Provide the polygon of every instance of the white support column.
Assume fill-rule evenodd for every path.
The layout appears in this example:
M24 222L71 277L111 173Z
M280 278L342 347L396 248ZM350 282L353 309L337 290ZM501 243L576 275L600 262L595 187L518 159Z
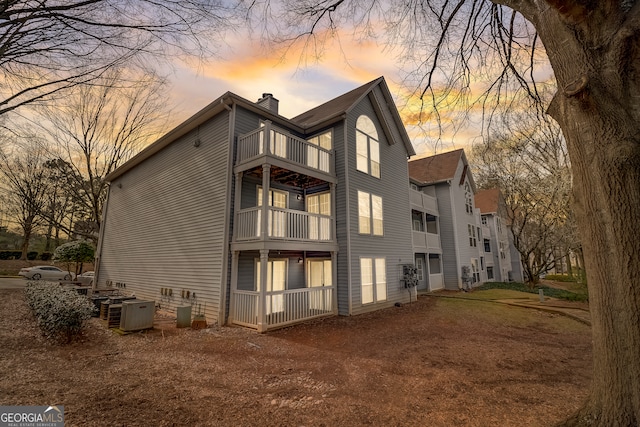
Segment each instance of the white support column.
M237 288L238 272L238 267L239 251L232 251L231 268L231 272L230 285L231 289L230 300L230 307L228 320L227 323L232 324L235 317L235 301Z
M261 228L261 237L260 235L261 240L267 240L269 236L268 227L269 202L270 182L270 165L266 164L267 165L263 165L262 187Z
M258 273L260 276L260 288L258 300L258 313L257 328L258 332L264 332L267 330L268 326L266 318L266 293L268 277L268 266L269 250L260 250L260 270Z
M233 213L234 211L233 232L232 240L234 243L237 239L238 233L238 221L239 213L241 209L241 199L242 181L243 173L241 172L235 174L234 200L234 204Z
M336 203L337 198L336 193L336 183L329 183L330 188L331 208L331 240L335 242L337 239L337 235L336 214L337 210Z
M271 127L272 123L270 120L266 120L265 122L264 120L264 138L265 148L264 153L270 155L268 154L273 154L271 149L271 145L270 141L271 137Z

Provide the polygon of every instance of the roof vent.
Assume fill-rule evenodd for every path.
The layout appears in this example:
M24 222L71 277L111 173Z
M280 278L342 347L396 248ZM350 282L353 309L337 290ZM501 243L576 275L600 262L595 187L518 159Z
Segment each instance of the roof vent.
M271 93L263 93L261 98L257 101L257 105L259 105L270 110L271 111L276 114L278 114L278 106L279 102L276 98L275 99Z

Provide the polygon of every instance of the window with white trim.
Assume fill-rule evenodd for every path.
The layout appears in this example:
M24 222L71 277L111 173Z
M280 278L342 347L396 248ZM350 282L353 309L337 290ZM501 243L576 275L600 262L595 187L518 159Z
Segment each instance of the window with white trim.
M373 194L361 191L358 191L359 232L361 234L369 234L377 236L383 236L383 215L382 198Z
M361 171L377 178L380 178L380 150L378 134L375 125L371 119L364 114L358 117L356 124L356 162L357 170Z
M313 240L330 240L331 236L331 194L328 192L310 195L306 196L307 212L320 216L309 216L309 238Z
M478 259L472 257L471 262L471 266L473 283L477 283L480 282L480 272L478 266Z
M477 247L476 228L476 227L470 224L468 224L468 230L469 242L471 247Z
M417 272L417 277L418 281L422 282L424 279L424 263L423 258L418 258L415 259L416 270Z
M385 258L360 258L361 276L361 296L362 304L368 304L383 301L387 299L386 266L386 262Z
M268 235L272 237L285 237L286 227L286 212L277 210L269 210L268 215ZM284 209L288 208L288 193L284 191L270 189L268 197L268 206ZM257 191L257 206L261 208L262 204L263 193L262 186L258 186ZM258 209L257 216L257 235L260 236L261 219L262 211Z
M266 297L266 314L268 315L276 312L280 312L284 311L284 307L283 292L286 288L287 276L287 259L270 259L267 263L267 276ZM256 281L256 291L261 292L261 263L259 259L256 259L255 263Z
M330 156L329 152L332 148L332 131L328 131L321 134L314 136L307 140L311 145L307 145L307 166L315 168L325 172L330 172ZM324 149L322 150L318 149L317 147Z
M473 192L472 194L471 188L468 182L465 182L464 190L465 194L465 209L468 214L473 214Z

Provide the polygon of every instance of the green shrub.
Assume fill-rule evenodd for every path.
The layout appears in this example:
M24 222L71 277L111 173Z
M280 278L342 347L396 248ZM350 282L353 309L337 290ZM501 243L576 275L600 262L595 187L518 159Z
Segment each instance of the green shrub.
M574 282L578 281L576 276L572 276L559 274L547 274L544 278L547 280L563 282Z
M51 260L52 256L52 253L50 252L44 252L40 254L39 259L45 261Z
M21 251L5 250L4 251L0 251L0 260L7 260L18 259L21 257L22 253Z
M577 292L540 285L531 288L524 284L517 282L486 282L481 286L477 287L478 290L499 289L508 289L523 292L538 294L539 290L542 289L545 296L572 301L588 301L588 295L585 288L584 292Z
M95 307L86 297L79 295L76 291L63 287L56 283L38 282L29 282L25 289L26 299L36 318L38 325L45 336L51 339L70 342L79 335L86 321L91 318Z
M38 252L36 251L29 251L31 252L27 252L27 260L36 260L38 256Z

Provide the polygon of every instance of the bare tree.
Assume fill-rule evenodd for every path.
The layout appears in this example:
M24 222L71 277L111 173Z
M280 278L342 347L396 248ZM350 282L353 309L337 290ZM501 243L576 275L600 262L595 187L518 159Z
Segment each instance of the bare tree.
M67 98L58 101L57 106L47 106L39 110L43 119L38 122L51 141L51 156L58 159L54 164L60 177L59 181L74 205L75 223L64 226L61 220L50 217L58 227L64 227L69 234L78 234L86 238L97 239L106 192L106 176L160 134L169 113L164 100L167 82L150 73L142 76L129 76L127 71L113 68L91 86L77 86Z
M501 188L507 207L506 213L515 248L518 250L528 283L533 286L539 282L539 276L562 261L569 251L579 246L576 235L573 231L570 204L571 178L565 144L557 124L547 120L539 121L526 112L503 117L503 127L498 131L492 132L492 137L484 143L475 146L470 157L476 181L481 188Z
M293 40L299 36L310 45L328 34L338 34L338 28L351 28L364 34L382 33L390 43L403 49L403 59L412 69L405 82L414 88L423 105L423 120L442 124L442 114L453 105L463 113L472 107L479 106L486 112L485 123L491 123L494 106L546 110L560 125L568 147L573 179L574 210L584 251L584 260L588 278L593 337L593 379L590 394L584 406L566 425L640 425L640 241L633 231L640 229L640 136L640 2L632 0L587 1L531 0L368 0L328 0L278 1L253 2L265 8L253 11L265 20L264 31L275 38ZM541 79L550 78L558 88L548 106L541 101L538 83ZM552 67L553 77L545 68Z
M26 104L41 103L61 95L67 89L92 82L113 66L134 65L150 67L162 58L179 56L200 57L212 52L215 40L221 40L220 33L232 27L231 18L237 11L233 4L219 0L81 0L58 2L31 0L0 1L0 73L3 83L0 93L0 115Z
M21 259L26 259L30 241L35 230L42 222L41 212L46 202L49 182L48 177L48 170L45 166L46 153L39 143L29 142L22 145L20 150L14 149L11 153L0 149L0 175L3 179L9 210L9 216L19 224L23 234L21 249Z
M66 162L59 158L55 158L44 163L49 170L50 189L47 194L45 206L44 205L42 215L46 223L45 239L45 252L51 252L62 243L60 233L63 229L70 230L72 226L66 227L61 226L73 215L73 192L68 192L69 185L73 185L73 180L67 172L72 169Z

